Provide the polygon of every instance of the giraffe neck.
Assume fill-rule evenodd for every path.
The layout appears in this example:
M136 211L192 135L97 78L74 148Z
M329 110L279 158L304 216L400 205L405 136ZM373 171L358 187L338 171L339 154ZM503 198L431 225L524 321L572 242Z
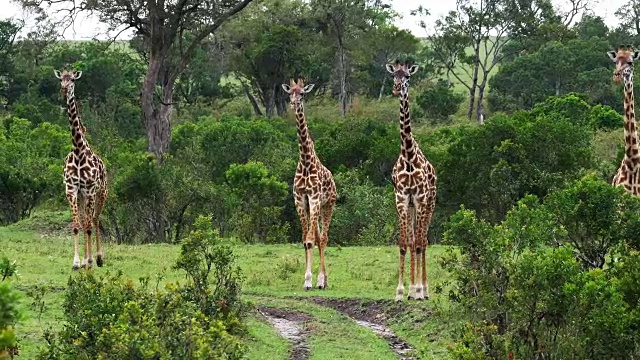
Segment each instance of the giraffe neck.
M625 121L624 125L625 147L625 161L629 170L635 171L640 165L640 157L638 145L638 136L635 115L634 102L633 79L632 74L627 78L625 78L624 93L624 101Z
M305 117L303 103L296 104L296 113L297 131L299 147L300 156L300 160L303 164L308 165L311 161L315 154L313 141L311 140Z
M78 154L89 148L88 144L81 130L82 124L78 113L76 100L75 99L73 88L69 88L67 92L67 107L69 120L69 124L71 131L73 148L75 153Z
M416 153L415 150L415 142L412 135L410 113L409 106L408 91L401 93L400 98L400 125L401 147L401 155L408 161L412 161L414 158Z

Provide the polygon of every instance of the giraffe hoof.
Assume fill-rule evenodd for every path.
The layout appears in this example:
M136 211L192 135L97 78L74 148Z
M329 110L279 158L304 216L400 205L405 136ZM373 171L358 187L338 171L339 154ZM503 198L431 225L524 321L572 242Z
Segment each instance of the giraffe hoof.
M415 298L413 296L409 295L408 297L407 295L407 300L412 300Z
M72 270L75 271L79 270L80 267L77 265L75 264L72 266Z
M97 255L96 262L96 263L98 267L102 267L104 263L103 262L102 256L101 255Z
M81 267L83 269L87 268L86 267L86 264L81 264L80 268Z
M311 287L310 286L306 286L304 287L306 291L312 290L311 289Z

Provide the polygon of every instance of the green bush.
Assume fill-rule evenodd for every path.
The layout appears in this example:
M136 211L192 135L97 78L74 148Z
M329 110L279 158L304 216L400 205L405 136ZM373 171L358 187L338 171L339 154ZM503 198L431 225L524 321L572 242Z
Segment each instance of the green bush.
M459 245L460 255L451 249L442 264L454 277L449 296L457 304L454 312L465 319L455 334L456 342L450 349L455 359L487 358L534 358L538 357L573 359L634 358L640 351L637 329L640 319L637 307L639 296L637 276L640 272L640 256L627 250L636 243L640 201L618 187L614 187L590 175L571 183L564 189L551 193L542 205L533 195L526 196L511 209L500 224L493 225L477 217L475 212L463 208L452 216L446 227L445 240L449 243ZM611 259L609 266L602 269L606 258Z
M15 264L11 262L6 258L2 258L0 262L0 272L3 276L0 285L0 360L12 358L19 353L17 336L14 331L14 326L21 317L21 313L19 309L20 301L20 297L17 292L12 289L7 282L3 282L6 278L15 274Z
M454 114L459 110L460 106L464 100L465 96L454 91L452 83L451 85L445 80L440 79L436 83L419 93L416 99L416 103L427 118L432 119L433 123L447 122L450 116Z
M229 247L225 246L212 230L209 219L201 217L196 222L194 231L184 240L175 267L186 272L189 281L184 285L166 283L165 288L152 290L149 285L150 277L141 278L141 285L136 287L132 281L123 277L122 273L98 277L89 271L70 276L63 306L64 322L61 332L45 334L48 345L39 355L39 359L174 359L240 359L245 351L239 337L244 330L241 321L244 310L239 298L240 286L239 270L234 264L234 258Z
M609 106L605 105L596 105L591 108L589 116L589 121L592 127L596 129L617 129L622 128L624 123L622 115L621 115Z

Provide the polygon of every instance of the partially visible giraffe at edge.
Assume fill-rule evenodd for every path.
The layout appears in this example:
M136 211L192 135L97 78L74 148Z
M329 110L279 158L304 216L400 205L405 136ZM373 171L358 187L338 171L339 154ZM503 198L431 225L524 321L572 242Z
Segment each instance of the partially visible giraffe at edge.
M315 153L314 144L310 136L304 113L304 94L308 93L313 89L314 84L305 85L301 78L296 83L292 78L289 85L281 84L284 91L289 94L291 109L295 111L300 156L293 182L293 193L295 205L301 222L302 232L302 239L305 250L305 273L304 288L309 291L312 287L311 252L315 243L318 245L320 260L320 267L317 279L317 285L319 289L326 289L328 285L328 279L325 262L325 250L328 243L328 233L337 196L335 183L332 174L321 162ZM319 227L319 219L322 224L322 228Z
M624 157L618 170L612 181L612 185L617 186L623 186L627 191L636 196L640 196L640 156L639 151L637 126L635 116L633 81L634 61L640 55L638 51L633 51L631 45L621 46L615 51L609 51L608 54L611 59L616 65L613 75L614 83L624 83L624 127L625 149Z
M386 69L394 76L393 95L398 96L400 101L400 126L401 148L400 154L392 172L392 180L395 191L395 198L399 219L399 246L400 250L399 273L399 281L396 291L396 301L402 300L404 295L404 279L405 259L406 251L410 250L410 283L408 299L429 299L429 293L426 272L426 251L428 243L427 234L435 208L436 196L436 183L437 179L435 169L422 152L412 134L409 106L408 91L410 76L418 70L418 65L396 61L395 64L387 64ZM414 279L416 268L418 272L418 280Z
M92 228L96 229L95 235L96 243L96 263L100 268L104 262L100 238L100 232L99 219L108 194L107 185L107 176L104 164L100 157L91 150L85 136L86 130L80 118L74 92L74 82L81 77L82 71L72 70L67 64L62 71L54 70L54 74L61 82L61 93L66 100L73 147L72 151L67 155L63 172L66 196L72 211L72 220L71 225L74 235L74 251L73 270L93 267L92 240ZM78 251L79 232L83 228L84 254L82 262L80 262Z

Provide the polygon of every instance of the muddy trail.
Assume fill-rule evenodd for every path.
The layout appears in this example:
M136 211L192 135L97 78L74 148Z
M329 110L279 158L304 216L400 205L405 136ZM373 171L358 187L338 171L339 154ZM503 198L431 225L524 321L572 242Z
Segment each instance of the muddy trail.
M386 341L394 352L403 360L413 360L418 359L410 355L415 349L405 341L396 335L387 325L387 320L399 314L403 311L400 303L390 300L370 300L347 298L302 297L293 297L292 299L303 301L310 301L322 306L331 308L353 319L359 325L371 330Z
M289 356L289 360L305 360L309 358L310 354L310 350L306 342L306 330L305 323L313 318L309 315L292 310L266 307L259 307L258 312L278 331L280 335L290 341L291 345Z

